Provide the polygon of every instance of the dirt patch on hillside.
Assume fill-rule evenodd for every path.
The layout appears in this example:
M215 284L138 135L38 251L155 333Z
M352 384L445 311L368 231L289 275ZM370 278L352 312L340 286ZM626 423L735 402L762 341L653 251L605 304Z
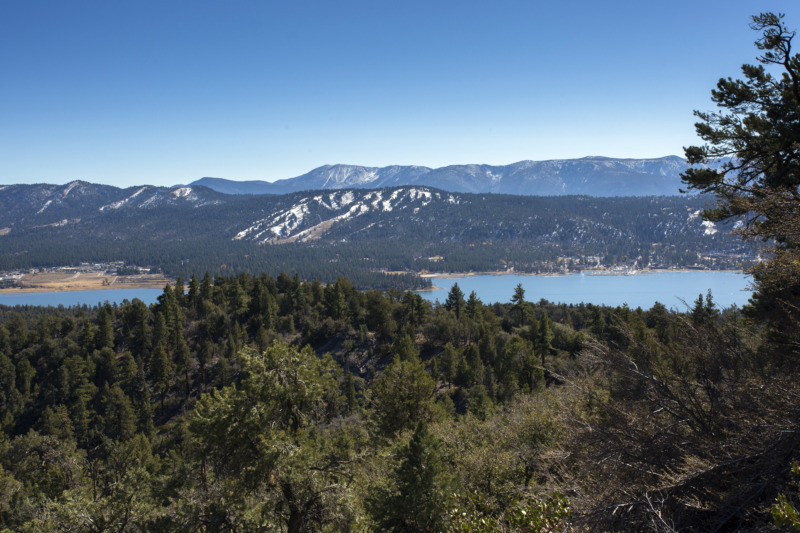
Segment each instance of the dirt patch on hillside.
M162 288L173 281L159 274L144 274L123 276L101 273L62 273L42 273L26 274L17 282L17 286L12 288L0 289L0 292L35 292L95 290L129 288Z

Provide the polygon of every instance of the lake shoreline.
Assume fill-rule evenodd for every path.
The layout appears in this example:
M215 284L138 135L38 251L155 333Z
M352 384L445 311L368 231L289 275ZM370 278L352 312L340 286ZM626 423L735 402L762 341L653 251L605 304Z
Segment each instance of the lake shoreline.
M546 300L552 303L576 304L585 303L613 306L627 304L632 308L649 309L656 302L681 310L699 294L705 295L711 289L716 304L722 308L734 305L746 305L752 293L752 278L740 270L721 270L671 269L667 270L650 270L627 274L616 272L601 271L597 273L571 273L567 275L551 276L512 273L475 275L439 276L432 280L437 286L426 291L414 291L426 300L443 302L456 282L465 296L473 291L485 303L508 303L518 284L522 285L530 301Z
M420 277L431 279L445 278L449 279L462 278L468 278L478 276L502 276L511 275L526 276L549 277L561 277L581 274L603 276L627 276L642 275L669 272L683 273L688 272L728 272L741 273L744 269L706 269L677 268L673 269L641 269L633 271L617 271L606 269L585 269L579 272L555 273L535 273L511 271L460 272L452 273L419 273Z
M55 292L57 293L64 292L82 292L106 290L146 289L163 289L166 284L175 284L169 280L165 280L161 282L121 283L103 286L79 287L66 286L62 285L51 287L42 286L30 287L18 287L4 288L0 289L0 294L29 294Z

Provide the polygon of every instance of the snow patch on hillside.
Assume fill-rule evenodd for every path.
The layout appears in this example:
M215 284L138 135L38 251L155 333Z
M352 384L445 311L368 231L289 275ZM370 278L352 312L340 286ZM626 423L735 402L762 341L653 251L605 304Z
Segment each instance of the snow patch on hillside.
M42 213L44 211L51 205L52 201L53 200L47 200L47 201L36 213L36 215L38 215Z
M716 234L718 230L717 229L714 222L708 221L703 221L702 224L705 228L704 233L707 236Z
M189 198L192 193L192 188L188 187L183 187L172 190L172 196L177 199L180 198Z
M254 222L248 227L237 233L233 238L237 240L245 239L260 242L301 242L318 238L338 223L356 218L371 213L388 213L394 210L412 207L416 213L435 199L456 204L460 203L460 198L451 194L443 198L441 194L418 188L400 188L391 192L374 190L361 192L347 191L302 198L291 207L270 214L266 217Z
M149 198L143 202L137 207L141 208L145 208L156 202L159 198L160 195L158 193L154 194Z
M144 192L148 188L147 186L143 186L127 198L101 207L100 206L99 211L103 212L107 209L118 209L120 208Z
M62 198L66 198L71 191L77 186L80 184L78 181L74 181L69 184L68 185L66 189L61 194Z

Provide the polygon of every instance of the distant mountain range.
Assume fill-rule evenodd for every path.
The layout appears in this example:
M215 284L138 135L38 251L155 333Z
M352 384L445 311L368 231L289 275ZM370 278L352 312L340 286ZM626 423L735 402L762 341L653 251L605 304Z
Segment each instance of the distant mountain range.
M29 185L21 184L0 186L0 228L40 227L62 225L83 219L93 220L98 216L132 208L152 212L161 208L199 207L221 203L227 196L206 188L139 186L122 189L114 186L95 184L82 181L74 181L64 185L41 184Z
M714 224L700 220L697 209L707 202L697 197L647 198L592 198L585 196L542 198L492 194L454 193L423 186L399 186L367 190L358 188L294 192L282 195L256 195L224 194L203 186L156 187L148 186L121 188L75 181L65 185L20 185L0 186L0 240L23 234L40 236L57 228L60 235L93 240L109 234L115 239L134 240L134 234L147 239L219 240L277 244L296 243L336 243L377 239L422 240L429 244L441 241L470 243L488 241L571 241L598 238L642 240L641 232L649 230L654 241L664 237L697 238L704 240L715 234Z
M592 156L578 159L538 161L523 161L503 166L477 164L448 166L434 169L420 166L369 167L339 164L322 166L302 176L270 182L262 181L248 181L240 182L219 178L202 178L189 185L202 186L227 194L283 194L308 190L371 189L401 186L427 186L451 192L472 193L493 193L536 196L584 195L599 197L630 196L666 196L677 195L681 186L680 174L690 166L678 155L652 159L620 159Z

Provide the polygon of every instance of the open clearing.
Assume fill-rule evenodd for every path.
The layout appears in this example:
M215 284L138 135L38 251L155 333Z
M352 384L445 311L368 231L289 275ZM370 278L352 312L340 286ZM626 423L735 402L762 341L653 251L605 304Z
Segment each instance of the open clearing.
M25 274L18 282L17 288L0 289L0 292L33 292L93 290L131 288L162 288L168 283L173 283L173 281L160 274L144 274L120 276L103 273L86 273L62 272L54 273L47 272L41 273Z

